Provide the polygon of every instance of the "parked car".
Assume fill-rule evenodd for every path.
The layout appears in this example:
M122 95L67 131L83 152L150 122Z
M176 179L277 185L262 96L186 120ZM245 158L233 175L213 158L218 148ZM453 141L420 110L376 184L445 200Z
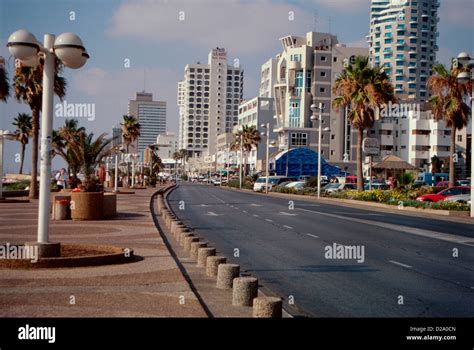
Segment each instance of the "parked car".
M329 194L330 193L331 193L344 190L351 190L356 189L356 185L351 183L330 183L323 187L323 191Z
M390 188L389 187L387 184L383 183L372 183L372 189L382 190L386 190ZM369 190L370 186L369 187L369 183L365 183L364 186L364 190Z
M283 176L269 176L268 181L268 190L271 191L274 186L277 186L284 182L294 181L296 179L292 178ZM260 177L255 181L253 189L256 193L257 192L265 191L266 181L266 177Z
M302 189L306 186L306 182L304 181L293 181L295 182L291 182L284 186L287 188L294 188L292 189L298 190Z
M449 196L444 199L444 201L449 202L455 202L467 204L472 204L470 203L471 199L470 194L462 194L458 195L455 195Z
M471 182L471 180L465 179L461 179L463 180L458 180L457 182L459 186L470 186Z
M470 194L470 187L468 186L456 186L444 190L438 193L434 194L428 194L420 196L415 200L419 201L432 202L437 202L445 199L450 196L465 194Z

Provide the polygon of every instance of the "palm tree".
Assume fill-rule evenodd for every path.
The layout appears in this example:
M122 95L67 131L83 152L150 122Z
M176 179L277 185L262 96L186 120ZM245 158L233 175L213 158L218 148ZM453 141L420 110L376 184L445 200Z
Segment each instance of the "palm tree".
M87 134L85 131L78 134L72 132L68 130L64 130L63 136L71 151L78 161L81 169L85 175L85 179L83 183L84 189L87 192L95 192L97 180L93 177L95 168L101 161L105 157L113 152L113 148L109 147L110 143L112 142L112 138L106 138L106 133L101 134L94 140L94 133Z
M466 98L470 95L472 88L472 83L470 80L468 84L462 84L458 82L457 75L462 71L452 66L449 72L441 63L433 67L435 74L430 77L428 82L428 86L432 96L429 101L431 105L435 119L444 121L447 127L451 129L450 159L449 166L449 186L452 187L455 183L455 169L454 158L456 142L456 132L467 126L471 111L470 107L466 102Z
M342 107L351 106L348 117L351 123L358 131L357 156L357 189L363 192L362 153L362 146L364 134L364 130L373 127L375 120L375 110L386 104L390 101L395 102L394 92L388 76L381 68L370 68L368 61L368 57L358 56L355 61L355 63L348 66L337 79L333 90L336 96L333 101L333 105L336 110Z
M8 76L8 74L5 68L5 62L4 58L0 55L0 100L4 102L6 102L7 99L10 95L10 86Z
M121 123L122 133L123 139L127 149L127 153L129 153L129 145L135 142L140 135L140 129L141 127L138 121L135 117L127 115L123 115L123 123Z
M172 156L172 157L175 161L175 177L177 178L178 171L177 166L178 160L182 159L181 158L181 153L179 151L175 151Z
M241 147L241 138L242 140L242 148L244 155L244 176L248 173L246 172L247 167L248 153L258 145L261 139L260 133L258 131L255 126L243 125L242 129L238 130L234 135L234 141L232 142L230 147L232 151L240 151Z
M160 171L163 167L162 161L158 154L157 155L158 147L156 146L151 145L147 147L150 149L151 159L150 158L151 167L150 176L155 175L154 173Z
M65 138L66 132L77 137L81 134L85 132L85 127L78 127L78 121L75 119L66 119L64 125L57 131L53 129L52 146L54 155L58 155L63 158L68 165L68 174L75 175L79 172L80 168L80 164L75 155L72 151L70 146L67 142Z
M30 198L37 198L38 194L37 181L38 145L40 112L42 109L42 92L43 90L42 83L44 60L40 58L40 63L36 68L20 65L16 68L15 75L13 79L13 86L15 98L20 102L28 104L32 113L32 164L30 186ZM67 84L66 79L60 76L63 66L57 58L55 64L54 92L62 101L66 93Z
M181 149L178 151L180 155L181 163L182 172L184 172L184 167L187 160L188 153L186 149Z
M27 145L32 132L32 119L31 115L24 113L19 113L12 124L16 127L15 134L15 139L21 143L21 161L20 165L19 174L22 174L24 162L25 147Z

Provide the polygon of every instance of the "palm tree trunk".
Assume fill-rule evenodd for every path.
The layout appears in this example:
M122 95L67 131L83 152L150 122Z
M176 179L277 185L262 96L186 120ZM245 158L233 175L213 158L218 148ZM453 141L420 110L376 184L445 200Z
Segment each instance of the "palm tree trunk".
M24 162L25 146L25 145L23 142L21 145L21 156L20 165L19 174L22 174Z
M455 184L455 166L454 159L456 140L456 132L457 130L455 126L453 125L451 129L451 142L450 147L449 168L449 187L453 187Z
M363 136L364 130L361 128L358 129L357 151L357 190L359 191L363 191L364 189L363 175L362 158L362 150Z
M37 168L38 158L38 152L39 130L39 109L33 107L32 112L32 163L31 174L30 187L29 198L34 199L38 198L37 174L38 170Z

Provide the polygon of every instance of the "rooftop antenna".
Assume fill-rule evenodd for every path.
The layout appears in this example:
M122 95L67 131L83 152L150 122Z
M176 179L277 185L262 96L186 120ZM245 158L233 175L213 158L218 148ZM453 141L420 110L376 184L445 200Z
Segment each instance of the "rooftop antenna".
M329 26L328 31L329 32L327 33L332 34L332 20L331 16L329 16L328 21L328 28Z
M146 68L144 65L144 69L143 82L143 92L146 92Z
M314 26L313 31L316 32L317 32L317 28L318 16L318 12L316 9L314 12L314 24L313 22Z

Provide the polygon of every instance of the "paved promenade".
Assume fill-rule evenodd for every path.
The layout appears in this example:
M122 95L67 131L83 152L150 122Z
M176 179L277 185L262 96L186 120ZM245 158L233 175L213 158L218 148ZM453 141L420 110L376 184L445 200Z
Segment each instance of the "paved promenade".
M156 189L139 190L133 195L119 195L117 208L119 213L117 219L100 221L50 221L50 240L66 243L98 244L132 248L135 254L145 258L140 261L127 264L77 268L39 269L26 270L0 269L0 317L195 317L206 317L206 313L189 287L155 228L149 210L150 197ZM37 216L38 204L36 200L29 203L8 203L0 204L0 244L17 244L36 240Z

